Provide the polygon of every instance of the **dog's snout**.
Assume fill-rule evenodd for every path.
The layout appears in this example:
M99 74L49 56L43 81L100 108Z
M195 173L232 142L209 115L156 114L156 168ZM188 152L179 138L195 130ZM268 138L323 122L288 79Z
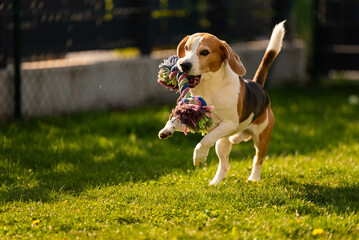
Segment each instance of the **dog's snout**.
M183 72L190 72L188 71L192 68L192 64L191 63L186 61L187 62L180 63L180 65L182 69Z

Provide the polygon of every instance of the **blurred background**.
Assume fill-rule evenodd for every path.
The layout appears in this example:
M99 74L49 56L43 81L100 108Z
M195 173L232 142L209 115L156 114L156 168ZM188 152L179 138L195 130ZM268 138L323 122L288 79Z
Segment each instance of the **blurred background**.
M158 66L162 59L173 54L178 43L184 36L199 32L209 32L228 42L239 56L247 69L246 78L251 78L259 64L264 52L273 27L277 23L287 18L287 31L284 48L271 69L268 80L268 87L279 87L288 84L320 84L322 79L338 78L359 80L359 0L228 0L224 1L210 0L59 0L1 0L0 5L0 119L26 118L36 116L108 109L120 109L147 104L173 101L177 96L156 83Z

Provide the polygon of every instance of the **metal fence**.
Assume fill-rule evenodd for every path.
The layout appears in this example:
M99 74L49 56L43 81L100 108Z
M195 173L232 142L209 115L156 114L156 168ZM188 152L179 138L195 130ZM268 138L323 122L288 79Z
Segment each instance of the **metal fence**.
M65 59L68 54L76 51L121 49L130 47L138 49L140 54L147 55L155 50L173 48L185 35L197 32L210 32L229 42L234 42L260 39L268 37L274 24L284 19L291 18L295 5L305 2L312 6L313 24L312 49L312 73L320 72L326 74L330 69L347 70L359 70L359 49L359 2L355 0L316 0L310 1L284 0L173 0L11 0L1 0L0 5L0 117L12 117L19 118L23 115L28 116L35 114L29 110L28 106L36 103L39 107L39 113L50 106L56 108L56 102L50 97L56 95L64 104L72 96L82 101L81 87L75 84L65 89L60 89L65 80L64 75L69 74L60 71L55 59ZM114 68L112 72L103 73L104 77L115 79L110 81L113 86L121 85L122 78L116 78L123 74ZM295 21L290 21L287 25L287 39L291 37ZM79 61L88 64L92 58L85 54ZM112 58L106 53L96 53L96 58ZM52 60L31 65L29 61ZM46 71L36 71L35 67L46 68ZM24 67L20 70L20 62ZM74 65L82 64L78 62Z
M316 4L317 14L315 20L315 49L314 60L318 72L325 73L332 69L341 70L359 70L359 6L359 1L355 0L345 0L341 1L333 0L315 0Z
M270 32L271 22L271 1L263 0L224 1L156 0L78 0L74 1L64 0L43 0L21 1L15 0L3 0L0 4L0 25L1 35L0 48L3 52L2 63L3 68L12 58L14 41L13 36L14 22L13 13L17 11L14 7L16 2L20 2L19 11L21 22L21 55L23 60L32 60L42 58L60 57L66 52L96 49L109 49L129 47L139 47L143 54L148 54L153 48L174 46L185 34L196 32L207 31L229 40L250 40L256 37L266 35Z
M30 0L26 1L16 0L1 0L0 5L0 108L1 116L19 118L23 115L30 116L34 114L27 109L28 104L37 104L41 110L52 104L56 109L56 104L52 102L51 96L55 93L57 98L65 100L77 93L76 97L81 99L81 90L76 85L66 90L57 88L59 82L64 81L63 74L56 69L49 68L34 75L34 70L30 74L26 69L20 70L20 63L32 61L64 58L67 53L76 51L95 50L101 50L134 47L139 49L140 53L145 55L156 49L173 48L185 35L197 32L210 32L230 42L251 40L269 35L273 24L272 20L273 14L272 1L262 0L230 0L226 1L194 0L59 0ZM121 75L115 71L104 75Z

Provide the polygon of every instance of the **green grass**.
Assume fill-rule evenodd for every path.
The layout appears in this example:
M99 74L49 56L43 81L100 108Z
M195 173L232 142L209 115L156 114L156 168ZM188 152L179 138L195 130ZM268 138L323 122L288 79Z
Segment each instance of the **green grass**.
M250 173L254 149L251 141L234 146L230 159L231 169L226 179L218 186L207 186L215 173L218 161L212 148L206 164L197 168L192 166L192 151L201 136L178 133L168 140L157 140L157 131L163 127L172 106L158 107L146 107L124 112L85 113L64 117L49 117L20 122L0 123L0 239L7 239L92 239L255 239L359 239L359 105L349 104L349 100L359 93L359 87L354 85L319 88L289 88L270 92L276 123L268 156L264 163L261 182L250 183L246 181ZM323 229L323 233L316 235L311 234L315 228Z

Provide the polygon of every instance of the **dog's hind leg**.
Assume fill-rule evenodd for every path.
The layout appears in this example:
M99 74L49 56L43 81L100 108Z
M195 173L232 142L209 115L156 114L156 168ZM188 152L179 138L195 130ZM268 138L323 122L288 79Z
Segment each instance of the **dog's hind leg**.
M251 134L248 130L244 130L244 131L238 133L231 136L230 137L229 139L231 143L236 144L241 143L239 142L245 141L245 142L250 140L252 138Z
M225 137L227 138L222 138L217 141L216 144L215 148L217 155L219 159L219 164L216 175L210 183L210 185L214 185L219 183L224 179L228 172L230 168L229 167L229 155L232 147L232 143L229 141L229 137Z
M252 170L251 174L248 179L248 181L259 181L261 178L261 169L263 161L268 149L274 123L274 117L271 109L268 109L267 115L264 122L263 122L256 124L255 123L250 127L252 130L252 136L254 143L256 151L256 154L253 160ZM260 118L259 121L261 121Z

